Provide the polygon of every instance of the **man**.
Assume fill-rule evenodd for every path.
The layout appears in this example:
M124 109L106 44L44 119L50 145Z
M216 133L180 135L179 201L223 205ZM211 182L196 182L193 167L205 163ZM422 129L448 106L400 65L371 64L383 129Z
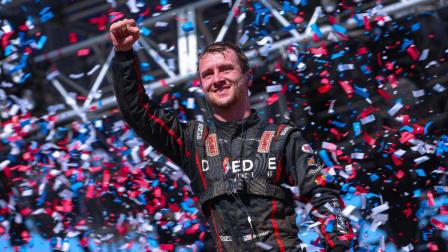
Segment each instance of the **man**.
M342 203L336 190L326 181L327 175L313 155L311 148L305 142L297 128L287 124L277 125L262 122L255 111L250 109L248 89L252 82L252 72L249 68L247 59L239 47L229 43L216 43L208 46L199 58L198 74L208 106L212 109L213 117L205 122L191 121L183 123L170 113L162 109L146 95L142 84L138 61L132 50L132 44L139 39L139 30L134 20L125 19L111 25L110 36L116 51L112 66L114 75L114 89L123 117L139 136L182 167L191 180L191 187L199 199L202 210L209 222L217 251L260 251L264 250L277 251L302 251L297 234L296 218L293 193L286 187L295 186L299 189L301 198L308 200L314 206L313 217L321 222L320 229L327 251L344 251L348 248L352 234L348 222L341 214Z

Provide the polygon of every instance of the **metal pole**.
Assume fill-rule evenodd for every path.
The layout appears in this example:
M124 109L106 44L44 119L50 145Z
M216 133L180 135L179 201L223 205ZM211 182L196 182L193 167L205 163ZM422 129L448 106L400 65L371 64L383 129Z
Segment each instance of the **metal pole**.
M228 28L230 25L234 17L234 13L235 13L237 8L239 7L241 0L237 0L234 4L230 10L228 15L215 41L216 42L221 42L227 32Z
M174 77L176 74L172 71L170 70L168 66L165 62L163 58L153 49L151 47L144 39L145 38L140 38L139 42L140 42L142 46L146 51L154 60L162 69L169 77Z
M268 8L273 15L280 23L282 25L287 28L290 24L269 2L265 0L261 0L261 2L264 6ZM294 37L298 39L300 35L296 29L290 29L289 31L293 36Z
M94 96L98 89L100 85L104 79L108 70L109 70L111 61L114 54L114 50L112 49L109 54L98 75L88 95L86 100L83 105L83 109L87 109L90 105L92 101Z

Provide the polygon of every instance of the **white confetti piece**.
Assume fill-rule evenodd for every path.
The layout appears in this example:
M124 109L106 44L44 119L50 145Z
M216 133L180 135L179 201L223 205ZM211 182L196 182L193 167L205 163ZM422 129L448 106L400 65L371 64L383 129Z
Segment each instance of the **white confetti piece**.
M278 92L282 90L282 85L272 85L270 86L266 86L266 91L267 93Z
M390 116L394 116L402 107L403 109L403 104L399 103L397 103L390 109L389 109L388 113Z

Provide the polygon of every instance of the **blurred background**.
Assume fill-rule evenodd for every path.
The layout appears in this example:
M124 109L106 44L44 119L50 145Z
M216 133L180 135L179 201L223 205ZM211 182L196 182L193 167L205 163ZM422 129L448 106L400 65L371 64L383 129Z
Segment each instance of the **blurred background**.
M213 251L208 228L199 210L187 178L179 167L138 138L122 119L112 92L110 65L114 53L108 34L110 24L123 18L135 18L141 30L141 38L134 48L138 55L147 93L183 120L202 120L209 116L196 74L198 55L205 46L216 41L231 41L240 45L248 57L255 73L251 96L251 105L265 121L278 122L290 119L302 130L304 136L331 171L330 179L339 184L346 207L342 213L350 219L356 235L353 251L446 251L448 246L448 200L447 196L448 110L448 0L322 0L318 1L296 0L204 0L200 1L170 0L151 1L129 0L64 0L56 1L0 0L0 126L0 246L2 251ZM309 206L297 201L297 223L300 229L298 234L309 251L322 251L316 224L308 217Z

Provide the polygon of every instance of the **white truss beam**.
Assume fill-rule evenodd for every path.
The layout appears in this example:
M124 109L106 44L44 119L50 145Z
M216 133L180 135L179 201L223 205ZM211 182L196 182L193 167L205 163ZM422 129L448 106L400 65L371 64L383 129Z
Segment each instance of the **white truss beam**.
M186 66L182 66L183 70L179 72L179 74L163 80L164 84L168 84L168 88L164 86L160 80L151 83L145 86L146 89L154 90L155 95L161 94L171 87L193 80L196 76L195 72L196 64L189 63L188 66L195 68L187 70ZM446 1L432 0L409 0L405 1L401 1L384 7L378 10L381 14L388 15L399 14L407 11L420 5L432 5L442 7L447 5ZM308 28L304 33L300 34L301 33L294 34L291 32L292 36L288 38L275 42L268 48L268 51L273 51L281 49L293 43L301 43L309 41L312 39L312 32ZM96 112L100 112L111 109L116 106L116 102L115 97L108 97L97 102L103 105ZM77 117L77 111L67 111L58 115L58 123L63 123L72 120ZM178 50L185 50L184 54L179 56L179 62L187 56L190 49L185 47L189 43L186 35L185 37L185 42L180 43ZM252 61L257 58L259 54L258 50L253 49L245 52L246 56ZM329 25L322 25L319 28L325 38L334 29ZM209 6L213 4L222 2L222 0L217 0L215 1L209 0L198 2L204 4L200 7ZM356 27L355 23L349 21L343 24L347 29L352 29ZM314 23L317 19L318 10L316 10L310 23ZM184 18L192 18L184 12L185 16L180 16ZM280 19L276 17L285 27L286 23ZM186 7L181 10L185 11L190 10L190 7ZM82 112L87 113L87 109L82 107ZM175 13L183 13L179 11L174 12ZM271 6L270 10L273 11L273 7ZM196 36L192 36L192 38L196 39ZM197 57L197 50L195 56ZM197 63L197 58L195 60Z

